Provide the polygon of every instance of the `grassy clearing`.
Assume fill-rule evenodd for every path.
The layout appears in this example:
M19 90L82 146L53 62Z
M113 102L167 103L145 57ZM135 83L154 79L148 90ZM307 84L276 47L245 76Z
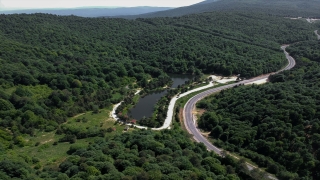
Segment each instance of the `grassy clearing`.
M107 129L111 127L111 128L115 128L116 130L110 133L107 133L106 136L112 136L118 133L122 133L124 128L125 127L118 124L115 124L115 122L110 115L111 110L112 112L112 107L108 107L110 108L100 110L100 112L98 113L88 112L79 116L74 117L69 119L64 125L65 126L72 128L80 128L85 129L92 128Z
M48 132L37 131L34 137L29 136L25 136L24 139L26 141L26 145L23 147L15 147L6 154L4 158L17 158L30 159L35 158L39 159L38 165L40 164L42 169L44 166L48 166L51 168L58 168L58 165L68 157L67 151L68 151L71 145L87 146L89 143L93 143L97 137L94 137L82 139L78 139L75 143L71 144L68 142L58 142L60 138L65 135L57 135L56 131ZM118 134L123 133L125 126L120 124L115 124L115 122L110 116L110 112L112 108L109 108L100 110L100 113L95 114L91 112L84 113L74 117L68 119L64 126L69 126L73 128L90 128L95 127L101 129L107 129L111 127L115 129L115 131L106 133L104 137L112 137ZM86 119L85 122L81 120Z
M122 100L123 96L119 93L114 93L116 94L112 94L111 102L112 101L118 102L119 101L120 102Z
M53 90L46 85L38 85L34 86L23 86L32 93L32 99L36 100L41 99L43 99L49 97Z
M33 95L30 97L34 100L44 99L45 98L49 97L53 90L46 85L27 86L22 86L22 85L18 87L20 87L28 91ZM15 92L17 88L17 86L16 86L4 90L5 93L10 96L13 92Z
M16 89L16 87L9 87L11 88L4 89L4 93L5 93L10 96Z
M88 112L74 117L69 119L63 126L65 126L77 128L90 128L94 127L99 128L107 128L113 125L114 123L114 122L110 117L110 113L112 110L111 106L110 108L100 110L100 112L98 113Z

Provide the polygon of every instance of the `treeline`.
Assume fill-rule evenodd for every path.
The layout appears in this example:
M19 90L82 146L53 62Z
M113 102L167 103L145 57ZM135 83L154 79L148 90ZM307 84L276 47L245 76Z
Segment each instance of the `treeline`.
M294 178L316 179L320 178L319 170L320 166L320 120L320 97L319 84L320 80L319 51L320 45L319 41L312 41L308 42L301 42L290 46L288 50L298 62L297 66L292 70L270 76L270 83L263 85L258 85L242 86L223 91L216 95L200 102L197 106L207 110L201 117L199 121L199 127L208 131L211 131L210 136L216 139L215 143L229 151L238 153L249 158L262 167L266 167L268 171L275 174L282 179L296 179Z

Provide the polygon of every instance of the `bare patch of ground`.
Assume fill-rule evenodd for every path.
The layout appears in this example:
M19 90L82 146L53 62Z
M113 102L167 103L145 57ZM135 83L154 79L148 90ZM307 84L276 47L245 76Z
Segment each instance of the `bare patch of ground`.
M41 143L41 144L45 144L49 142L53 141L53 139L48 139L50 140L47 140Z
M85 114L86 113L82 113L77 115L76 115L71 118L77 118Z
M204 109L196 109L192 111L193 114L196 119L195 120L197 128L198 126L198 121L197 121L202 115L202 114L206 112L206 110ZM208 138L210 133L212 132L203 132L203 130L198 128L199 129L201 134L205 137Z
M139 89L135 92L134 96L135 95L139 94L142 90L143 89Z
M209 137L210 132L201 132L202 135L207 138Z
M227 77L215 75L211 75L208 77L211 77L214 82L217 82L222 84L233 81L236 81L237 77L238 76L233 76Z
M179 113L179 119L181 126L183 130L187 131L187 130L184 124L183 113L183 108L180 108Z
M195 109L197 110L193 110L192 113L198 117L201 117L204 112L206 112L206 110L204 109Z
M78 114L70 118L74 119L79 117L83 115L85 115L85 113L80 113L82 114ZM65 122L61 124L65 124L68 123L68 119L66 122ZM41 135L44 136L46 135Z
M244 84L246 85L257 84L258 85L263 84L268 82L268 78L264 78L266 79L263 79L255 81L248 83Z
M308 18L306 19L309 23L313 23L320 20L320 19L316 19L310 18L312 19Z

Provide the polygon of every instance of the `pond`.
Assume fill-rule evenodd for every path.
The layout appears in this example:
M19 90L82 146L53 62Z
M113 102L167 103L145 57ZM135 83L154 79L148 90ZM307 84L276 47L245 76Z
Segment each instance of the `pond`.
M167 90L163 90L163 91L154 92L145 96L145 97L139 99L139 101L128 113L129 117L131 117L137 120L139 120L145 117L147 118L152 116L152 112L153 114L155 104L161 99L161 97L165 96L167 92ZM192 78L192 76L190 75L181 75L171 74L169 75L173 81L171 88L176 88L180 85L184 84L184 83Z
M191 75L183 75L173 74L169 74L169 75L173 81L173 83L171 87L172 88L176 88L180 85L185 84L185 82L193 78L193 76Z

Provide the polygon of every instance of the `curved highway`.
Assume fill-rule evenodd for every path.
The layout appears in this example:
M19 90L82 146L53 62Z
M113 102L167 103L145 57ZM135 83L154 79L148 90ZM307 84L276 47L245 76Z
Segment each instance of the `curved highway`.
M186 128L190 134L192 134L194 139L198 142L202 142L207 148L209 150L213 151L219 155L223 155L220 153L224 150L218 148L210 143L201 133L197 127L196 125L194 116L192 112L194 109L197 102L205 97L218 92L222 90L231 88L237 86L241 84L251 83L262 79L268 78L269 75L272 74L278 73L285 70L288 70L294 67L296 63L295 60L284 50L290 45L285 45L280 48L283 50L288 61L288 65L282 69L274 73L272 73L264 75L254 78L242 81L236 83L223 86L211 89L208 90L200 93L192 97L185 105L183 111L184 125L185 123ZM252 166L254 165L247 164L249 170L250 168L250 170L257 167ZM270 178L275 179L275 178L269 176Z

